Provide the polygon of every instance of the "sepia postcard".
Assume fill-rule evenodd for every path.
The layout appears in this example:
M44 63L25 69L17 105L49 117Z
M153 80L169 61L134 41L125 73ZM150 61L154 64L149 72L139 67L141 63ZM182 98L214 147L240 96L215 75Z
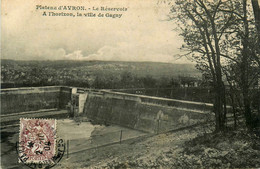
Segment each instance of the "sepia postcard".
M0 115L1 119L1 169L51 168L64 169L100 169L123 169L214 168L260 168L260 0L1 0L1 111Z

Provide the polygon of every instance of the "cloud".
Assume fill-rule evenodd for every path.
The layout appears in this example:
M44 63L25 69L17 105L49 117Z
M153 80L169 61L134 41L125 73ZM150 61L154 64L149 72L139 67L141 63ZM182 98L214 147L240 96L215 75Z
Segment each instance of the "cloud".
M121 43L116 46L105 46L101 48L95 53L82 58L82 59L87 60L102 60L111 61L109 60L118 61L149 61L158 62L181 63L191 63L190 61L185 58L178 59L169 53L165 52L161 52L156 50L153 50L148 48L144 49L138 48L138 44L133 45L130 45L126 43Z
M182 39L178 37L176 32L172 31L174 23L164 21L170 7L166 5L162 6L157 6L157 0L145 1L147 0L119 1L102 0L92 1L78 1L74 0L54 1L46 1L30 0L24 1L14 0L11 2L7 0L3 0L2 33L2 58L7 59L34 60L42 60L46 59L53 60L67 59L74 60L110 60L133 61L150 61L171 62L175 61L174 56L180 53L179 49ZM123 6L129 8L120 19L104 18L90 18L84 17L80 18L60 17L43 17L40 11L35 10L35 6L40 4L50 6L61 5L70 5L99 6L118 7ZM14 5L20 7L14 9Z
M64 56L65 59L70 60L84 60L85 58L84 56L83 58L82 51L81 50L77 50Z

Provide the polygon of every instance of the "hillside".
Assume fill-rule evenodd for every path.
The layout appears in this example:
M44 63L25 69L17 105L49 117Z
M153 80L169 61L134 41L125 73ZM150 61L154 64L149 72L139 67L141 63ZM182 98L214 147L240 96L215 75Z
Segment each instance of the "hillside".
M66 60L54 61L25 61L5 60L1 60L1 83L4 84L10 83L17 84L23 84L26 86L34 85L38 83L42 83L42 85L66 85L70 81L77 81L77 83L84 83L91 86L97 77L100 78L110 78L112 82L116 79L120 79L123 75L123 74L127 74L133 77L140 78L149 76L155 79L168 78L172 78L176 79L179 76L193 77L200 78L201 74L195 69L194 65L190 64L173 64L167 63L145 62L127 62L105 61L70 61ZM79 85L81 86L85 84Z

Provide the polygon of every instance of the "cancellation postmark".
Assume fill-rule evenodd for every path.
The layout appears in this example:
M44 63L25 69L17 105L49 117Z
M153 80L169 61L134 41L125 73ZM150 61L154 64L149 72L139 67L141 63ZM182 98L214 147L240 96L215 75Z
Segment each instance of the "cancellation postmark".
M54 163L53 159L54 159L56 152L56 120L54 119L26 119L22 118L21 120L20 118L20 125L19 146L19 152L18 150L19 162L20 162L28 164L30 163L39 164L50 164Z

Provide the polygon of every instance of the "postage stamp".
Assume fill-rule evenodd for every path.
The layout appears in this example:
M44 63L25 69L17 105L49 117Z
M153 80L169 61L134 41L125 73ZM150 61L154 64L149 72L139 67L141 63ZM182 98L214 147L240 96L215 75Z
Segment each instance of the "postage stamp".
M55 156L56 146L56 120L54 119L27 119L21 118L20 121L20 131L19 140L21 151L19 151L19 162L28 163L40 163L42 164L51 163L54 156Z

